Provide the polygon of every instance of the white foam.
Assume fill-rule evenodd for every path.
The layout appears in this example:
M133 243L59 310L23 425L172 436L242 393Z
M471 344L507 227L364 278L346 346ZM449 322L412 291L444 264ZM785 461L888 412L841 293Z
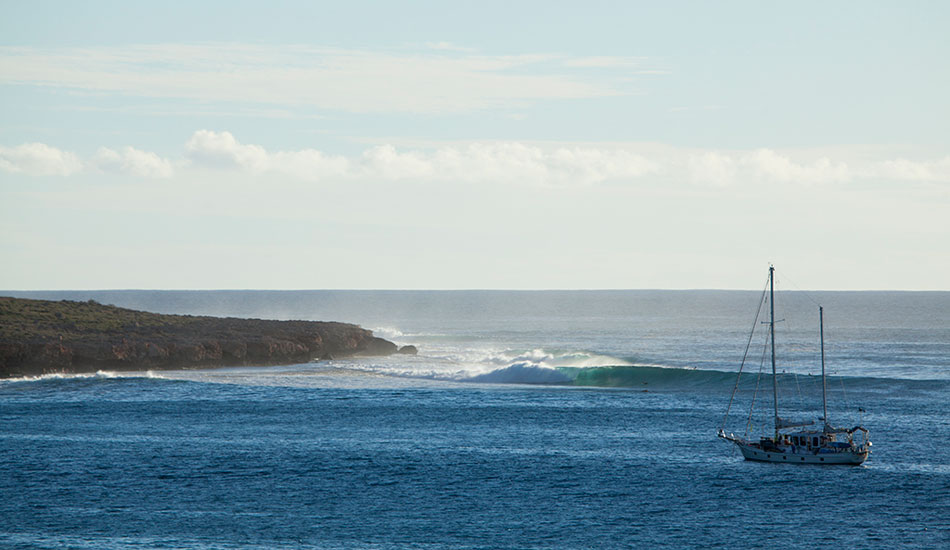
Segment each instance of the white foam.
M558 351L541 348L521 349L503 348L480 342L422 345L418 356L395 355L388 357L360 357L282 367L238 367L222 369L125 372L104 371L77 374L55 373L6 380L7 382L56 379L125 378L140 378L247 384L305 385L346 384L347 379L358 385L357 379L376 378L383 386L388 378L392 384L404 384L416 379L420 383L472 383L561 384L569 381L569 376L556 370L560 367L575 367L579 368L630 365L621 359L578 350ZM403 333L397 329L383 327L390 335Z
M559 371L558 367L587 368L605 366L628 366L632 363L613 357L581 351L555 352L539 348L523 350L488 348L463 348L452 347L439 349L425 348L415 357L396 356L388 358L359 358L333 362L353 372L371 372L391 377L409 378L455 382L520 383L527 384L562 384L570 381L570 376Z
M589 368L611 366L632 366L633 363L615 357L584 352L570 352L554 358L550 361L551 366L566 367L574 367Z
M404 336L405 334L397 328L393 327L387 327L383 327L369 328L375 336L380 337L386 339L397 339Z
M101 370L94 373L71 373L59 372L45 373L40 375L11 378L0 380L0 382L31 382L49 380L89 379L108 379L126 377L136 377L139 375L125 375L112 371L105 371Z
M396 327L390 326L368 327L367 329L372 332L374 336L389 340L399 345L413 344L418 345L422 342L428 341L428 339L443 337L446 335L436 333L416 332L406 332Z

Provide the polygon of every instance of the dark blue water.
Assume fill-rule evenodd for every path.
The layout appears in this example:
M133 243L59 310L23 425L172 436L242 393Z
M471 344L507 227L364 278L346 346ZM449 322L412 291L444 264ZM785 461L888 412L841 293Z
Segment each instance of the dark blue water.
M867 425L875 448L870 460L861 467L827 467L744 462L731 446L717 439L736 370L703 368L743 351L732 335L752 320L726 320L696 339L697 369L636 366L636 357L673 367L689 355L669 314L635 326L605 321L600 332L580 314L573 324L568 306L548 304L562 315L552 322L527 313L518 319L471 315L443 324L401 313L389 319L375 311L362 313L406 342L424 343L420 357L358 360L256 369L72 376L0 381L0 548L496 548L745 547L938 548L950 546L950 408L950 376L946 376L945 324L939 314L917 328L908 316L891 326L878 323L864 334L853 320L849 329L867 341L882 333L898 339L879 342L872 353L843 356L849 347L837 348L845 372L833 377L832 419ZM810 366L799 366L782 376L783 410L798 414L821 406L819 390ZM480 374L516 373L532 384L472 382ZM890 354L894 362L916 370L909 376L876 376ZM542 370L593 386L542 383L535 375ZM728 429L743 429L748 411L742 403L730 416ZM699 324L683 313L680 328L702 334ZM741 382L740 397L751 398L755 378ZM626 335L651 333L658 343L647 345ZM899 355L908 346L921 352L908 359ZM768 417L768 409L753 414L756 424ZM476 337L461 333L467 321Z

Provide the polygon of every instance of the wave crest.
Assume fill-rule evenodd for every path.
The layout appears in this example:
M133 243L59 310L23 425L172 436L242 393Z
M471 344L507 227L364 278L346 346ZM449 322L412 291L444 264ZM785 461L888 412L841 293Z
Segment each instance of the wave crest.
M60 372L46 373L39 375L17 377L1 380L5 382L11 383L16 382L30 382L52 380L89 379L109 379L121 377L122 375L114 371L106 371L100 370L94 373L70 373Z
M568 385L572 383L571 376L556 369L541 366L528 362L521 362L509 366L478 375L463 379L468 382L516 384L561 385Z

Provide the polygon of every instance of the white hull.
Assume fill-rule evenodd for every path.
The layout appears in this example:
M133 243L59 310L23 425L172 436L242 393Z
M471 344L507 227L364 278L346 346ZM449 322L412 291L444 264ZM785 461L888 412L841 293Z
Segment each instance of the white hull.
M739 448L746 460L787 463L806 464L842 464L857 465L863 463L867 458L869 453L867 450L861 451L846 451L826 453L810 453L804 454L785 451L766 450L744 442L733 441Z

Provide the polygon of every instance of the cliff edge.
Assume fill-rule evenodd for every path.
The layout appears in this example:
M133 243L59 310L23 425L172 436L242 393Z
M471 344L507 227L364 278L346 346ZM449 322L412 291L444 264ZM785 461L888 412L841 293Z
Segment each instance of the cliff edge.
M94 302L50 301L0 297L0 378L59 372L94 372L98 370L120 370L179 369L250 365L270 365L300 363L322 358L337 358L356 355L387 355L397 352L397 346L356 325L335 322L285 321L157 314L104 305Z

